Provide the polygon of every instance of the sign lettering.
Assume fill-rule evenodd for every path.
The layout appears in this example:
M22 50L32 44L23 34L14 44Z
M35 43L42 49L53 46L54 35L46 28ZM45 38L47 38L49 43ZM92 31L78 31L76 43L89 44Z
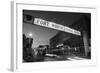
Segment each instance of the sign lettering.
M51 22L41 19L37 18L35 18L34 23L32 24L34 24L46 27L55 29L63 31L77 35L81 35L80 31L75 30L66 26L65 26Z

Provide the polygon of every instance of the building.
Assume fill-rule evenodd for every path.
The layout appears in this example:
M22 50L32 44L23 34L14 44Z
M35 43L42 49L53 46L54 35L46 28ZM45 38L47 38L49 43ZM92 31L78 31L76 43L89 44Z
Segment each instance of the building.
M91 41L90 43L91 39L91 25L90 21L91 23L90 16L91 15L82 15L84 16L80 17L80 19L76 21L72 24L71 28L75 29L81 32L81 36L74 35L69 33L63 32L61 32L61 31L56 34L55 36L50 39L50 46L52 47L56 47L57 45L62 43L71 47L81 47L79 49L81 54L82 52L85 56L90 58L91 52Z

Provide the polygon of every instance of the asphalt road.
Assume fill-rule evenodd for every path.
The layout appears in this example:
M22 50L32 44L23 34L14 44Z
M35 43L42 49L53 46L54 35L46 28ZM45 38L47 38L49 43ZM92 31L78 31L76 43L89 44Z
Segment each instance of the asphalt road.
M67 61L80 60L86 60L86 58L84 58L72 55L73 56L70 56L62 55L63 56L59 55L61 56L48 54L44 57L43 61L62 61L67 60Z

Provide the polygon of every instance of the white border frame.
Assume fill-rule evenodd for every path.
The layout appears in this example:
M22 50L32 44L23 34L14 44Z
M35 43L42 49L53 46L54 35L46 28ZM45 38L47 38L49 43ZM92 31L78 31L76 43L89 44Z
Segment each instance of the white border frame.
M27 71L36 70L40 69L38 70L49 69L63 68L70 67L78 67L89 66L93 66L97 64L96 51L97 49L95 48L95 44L92 42L95 41L94 38L94 36L92 37L91 42L92 47L91 50L92 54L91 58L92 56L91 60L85 60L69 61L60 61L52 62L48 62L28 63L29 64L25 63L22 63L22 22L23 24L22 18L22 14L23 10L22 12L23 9L32 10L43 10L56 11L71 12L78 12L87 13L91 13L91 35L94 35L95 32L94 27L95 29L96 19L96 8L90 7L81 7L65 6L49 5L34 4L30 3L20 2L12 2L12 7L13 5L12 10L12 32L13 30L12 35L12 47L11 54L12 52L11 65L11 69L14 71Z

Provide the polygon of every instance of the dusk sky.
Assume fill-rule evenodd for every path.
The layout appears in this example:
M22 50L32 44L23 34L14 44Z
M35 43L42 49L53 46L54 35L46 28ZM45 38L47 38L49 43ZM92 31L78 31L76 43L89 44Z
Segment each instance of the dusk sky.
M49 39L56 35L59 31L57 30L52 29L43 27L36 25L35 25L24 23L23 26L23 32L27 37L29 33L32 33L33 35L33 40L34 38L32 47L35 48L33 47L38 47L40 45L49 45Z

